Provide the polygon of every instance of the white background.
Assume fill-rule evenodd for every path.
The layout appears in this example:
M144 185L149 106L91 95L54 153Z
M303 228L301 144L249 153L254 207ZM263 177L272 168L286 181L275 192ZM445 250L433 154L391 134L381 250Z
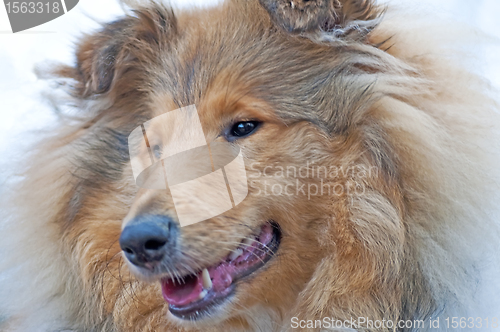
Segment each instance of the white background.
M99 26L97 22L111 20L122 12L117 0L80 0L79 4L65 15L45 24L20 33L12 34L4 5L0 5L0 163L6 161L7 155L16 150L16 142L22 141L26 136L20 134L28 130L42 127L53 118L50 109L39 93L46 83L37 79L33 73L34 65L49 60L61 61L71 63L73 59L73 41L84 32L91 31ZM451 17L496 36L500 38L500 22L498 18L500 11L500 0L382 0L416 8L427 6L432 12ZM487 64L483 67L487 69L485 72L497 87L500 87L500 48L498 45L482 53ZM205 6L214 4L218 0L171 0L175 7Z

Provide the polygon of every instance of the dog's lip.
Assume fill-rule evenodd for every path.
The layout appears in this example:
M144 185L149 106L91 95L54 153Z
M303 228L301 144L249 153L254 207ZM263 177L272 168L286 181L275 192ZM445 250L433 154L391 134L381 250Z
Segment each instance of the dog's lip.
M216 265L206 268L211 280L211 288L207 290L204 286L203 275L202 270L196 274L183 277L186 283L181 285L176 283L173 279L165 278L161 280L162 290L163 297L169 305L170 312L175 316L182 319L195 320L209 314L218 306L229 299L233 294L236 288L236 284L243 281L252 274L264 266L273 256L279 247L281 236L281 232L278 225L273 222L268 222L262 226L260 234L255 239L251 245L243 243L237 250L245 247L249 250L242 250L243 252L239 257L231 259L231 254Z

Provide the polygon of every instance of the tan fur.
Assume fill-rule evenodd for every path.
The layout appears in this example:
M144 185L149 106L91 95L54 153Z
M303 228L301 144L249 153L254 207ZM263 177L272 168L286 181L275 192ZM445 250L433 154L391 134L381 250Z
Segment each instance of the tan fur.
M76 67L60 67L56 72L68 85L82 119L58 123L56 133L42 140L28 157L29 165L12 184L2 228L0 275L0 315L7 318L0 330L21 331L288 331L291 318L307 319L368 317L373 320L402 320L465 315L476 308L474 294L481 277L481 267L488 252L492 253L499 234L493 213L499 189L498 104L489 97L490 86L454 58L442 56L452 51L449 32L414 18L413 22L390 8L382 18L382 9L367 0L295 1L294 9L285 1L254 1L233 0L211 9L174 14L169 8L156 4L136 5L132 14L82 39L78 47ZM118 241L123 224L144 211L174 216L172 199L164 192L136 188L133 179L125 138L135 127L157 115L196 103L207 140L222 141L221 130L237 120L258 119L264 123L257 133L237 142L245 156L249 176L260 174L250 186L250 194L244 202L221 216L182 229L182 257L173 273L178 277L218 262L269 219L279 223L283 233L282 242L274 258L249 278L239 283L234 299L210 320L190 323L171 317L154 276L135 275L124 260ZM263 183L296 186L296 177L263 176L266 166L351 169L328 178L308 177L298 179L300 184L353 189L331 195L263 195ZM327 7L323 22L313 13ZM352 166L374 171L359 176Z

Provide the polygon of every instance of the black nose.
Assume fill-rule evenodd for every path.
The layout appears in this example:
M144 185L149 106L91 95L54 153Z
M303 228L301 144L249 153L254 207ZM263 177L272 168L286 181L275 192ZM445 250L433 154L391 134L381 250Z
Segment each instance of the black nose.
M119 240L120 246L128 260L135 265L143 267L148 263L159 263L175 244L177 235L177 228L175 222L170 218L166 216L154 215L146 215L140 216L131 221L123 230Z

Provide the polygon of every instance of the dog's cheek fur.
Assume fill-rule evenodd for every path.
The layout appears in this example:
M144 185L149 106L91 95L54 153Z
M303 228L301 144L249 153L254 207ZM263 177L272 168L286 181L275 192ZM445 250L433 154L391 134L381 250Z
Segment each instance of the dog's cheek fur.
M243 148L252 168L248 171L251 195L247 198L249 205L257 207L270 220L277 222L280 226L282 237L280 247L273 261L269 263L247 283L242 283L238 290L238 308L265 308L273 320L283 319L292 308L296 298L310 279L322 253L318 242L317 233L320 229L319 222L328 211L329 206L321 204L323 198L316 196L308 198L307 190L299 190L304 185L306 189L309 184L319 185L318 180L314 178L298 178L286 175L286 169L306 169L312 166L307 164L306 160L315 160L320 163L328 161L325 153L329 147L326 137L314 126L304 121L290 126L278 126L264 130L260 137L255 137L254 148L250 142ZM283 174L278 168L267 168L278 161L285 171ZM255 323L248 315L242 316L256 330ZM308 136L312 140L303 140ZM281 190L283 194L275 194ZM274 143L279 140L279 146ZM274 202L270 207L269 201Z

